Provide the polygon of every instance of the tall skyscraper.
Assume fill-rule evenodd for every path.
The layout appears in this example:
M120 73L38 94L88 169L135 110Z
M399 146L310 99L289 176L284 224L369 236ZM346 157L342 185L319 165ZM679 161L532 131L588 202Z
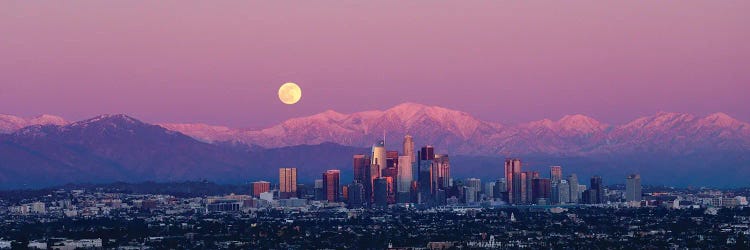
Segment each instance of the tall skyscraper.
M279 196L284 199L296 196L297 186L297 168L279 168Z
M527 181L528 175L527 177L527 172L522 172L518 174L517 173L517 178L513 178L515 179L514 181L518 183L518 189L520 192L520 198L516 201L518 201L517 204L527 204L530 199L530 194L527 193Z
M417 203L425 203L431 200L431 191L433 190L432 183L432 168L433 160L421 160L427 158L422 155L425 150L421 150L418 154L418 158L417 167L417 190L418 188L417 197Z
M497 180L496 179L494 188L493 197L495 199L503 200L507 200L507 187L505 178L501 178Z
M396 187L398 193L397 197L400 203L408 203L409 201L412 179L413 181L412 170L412 161L413 157L409 155L405 155L403 156L399 156L399 164L397 179L397 189Z
M626 181L626 199L628 202L635 201L641 201L642 199L642 193L641 178L639 174L632 174L627 176Z
M466 181L466 186L473 187L477 190L482 190L481 181L480 179L476 178L468 178Z
M550 179L544 178L536 178L532 180L532 203L537 204L538 204L539 199L544 199L549 200L550 198L551 187L550 184Z
M323 182L323 179L315 179L314 182L314 200L320 201L325 200L326 200L325 190Z
M388 181L389 177L379 177L374 180L375 193L374 191L374 203L376 206L383 207L387 206L388 202Z
M270 182L264 181L255 181L257 182L252 182L252 193L254 197L260 197L260 193L268 192L270 189Z
M347 205L351 208L357 208L362 207L365 201L364 200L364 187L360 181L355 180L351 183L347 189L348 194L347 197Z
M513 204L519 204L523 201L522 196L522 181L520 180L521 174L521 163L520 159L515 159L509 158L505 160L505 168L504 168L506 184L506 189L508 193L508 203Z
M604 191L602 178L599 176L593 176L590 181L591 183L589 190L589 203L594 204L600 204L604 203Z
M432 160L435 158L434 147L429 145L428 145L421 148L420 160Z
M392 151L388 150L390 151L386 151L386 168L397 168L398 166L398 162L399 152L397 151Z
M410 162L416 162L415 145L412 136L408 135L407 134L404 138L403 147L403 155L411 157L410 158Z
M328 202L338 202L340 194L340 170L328 170L323 173L323 187L325 191L325 197Z
M431 179L433 188L432 193L435 194L439 189L446 190L450 185L450 161L448 155L442 154L436 154L432 163L432 170L431 168L432 175ZM481 190L480 186L477 190Z
M384 141L382 140L372 146L372 152L371 165L376 165L376 163L379 167L379 171L387 167L386 151Z
M561 180L562 180L562 170L561 166L551 166L550 169L550 179L551 183L555 183Z
M489 183L485 183L484 187L483 192L486 198L490 199L494 198L495 188L496 183L494 182L487 182Z
M567 178L570 188L569 192L570 196L570 203L571 203L575 204L579 202L579 195L580 195L578 179L576 174L570 174Z
M526 199L525 199L524 203L528 204L532 204L535 202L533 198L533 185L532 183L533 179L541 177L537 171L528 171L524 173L526 173L525 184L525 188L524 190Z
M361 182L368 179L367 174L367 168L369 167L370 163L370 159L363 154L358 154L353 156L353 179L361 181Z
M552 197L553 203L560 204L566 204L570 202L570 186L567 180L560 180L555 183L553 183L552 191Z

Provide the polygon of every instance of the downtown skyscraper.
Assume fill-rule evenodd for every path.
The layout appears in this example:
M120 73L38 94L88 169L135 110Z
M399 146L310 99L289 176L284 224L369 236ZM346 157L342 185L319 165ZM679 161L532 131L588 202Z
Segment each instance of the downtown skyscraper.
M412 163L416 162L415 146L412 135L406 135L404 138L403 146L403 150L402 152L404 156L409 156Z
M340 194L340 170L327 170L322 174L323 180L323 186L326 200L329 202L338 202Z
M631 202L638 202L642 200L642 193L641 178L639 174L632 174L627 176L626 181L626 201Z
M409 155L404 155L398 157L398 168L397 185L396 189L397 193L397 198L399 203L405 203L409 202L410 197L411 185L413 180L412 167L412 163L413 157Z
M505 165L504 169L506 184L506 188L508 195L508 203L513 204L519 204L523 203L525 195L525 181L522 177L521 166L521 160L513 158L507 158L505 161Z
M287 198L296 197L297 187L297 168L279 168L279 195L281 199Z

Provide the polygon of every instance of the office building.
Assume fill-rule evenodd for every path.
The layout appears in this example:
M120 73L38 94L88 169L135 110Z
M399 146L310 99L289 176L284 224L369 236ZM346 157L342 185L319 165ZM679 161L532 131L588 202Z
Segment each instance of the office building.
M504 170L506 183L506 191L508 194L508 203L513 204L519 204L523 201L522 198L522 186L523 181L520 180L521 176L521 163L520 159L513 159L509 158L505 160L505 166Z
M438 190L446 190L450 185L450 161L448 155L442 154L435 154L434 159L431 166L432 178L431 176L433 190L432 191L433 195ZM481 188L476 189L481 191Z
M388 205L388 181L389 177L379 177L374 180L375 193L374 191L374 202L375 206L382 207L384 207Z
M427 160L432 160L435 158L434 147L430 145L429 145L422 147L420 153L420 160L426 161Z
M568 204L570 201L570 186L567 180L560 180L555 183L552 183L552 202L555 204Z
M378 167L378 172L387 167L386 163L387 163L386 155L385 142L382 140L372 146L371 159L371 165L377 165Z
M399 203L409 203L410 197L411 184L413 180L412 171L412 161L413 157L409 155L405 155L403 156L399 156L398 165L399 165L398 170L396 190Z
M536 178L532 180L532 203L537 204L539 204L537 200L542 199L549 200L551 196L551 186L550 179L544 178Z
M328 202L338 202L340 194L340 170L328 170L323 173L323 186L325 194L325 197Z
M279 195L281 199L285 199L293 197L296 197L297 189L297 168L279 168Z
M323 179L317 179L315 180L314 181L314 200L323 201L321 200L326 200L325 190L323 182Z
M483 191L484 195L484 196L486 199L490 199L494 198L495 195L494 194L496 182L487 182L489 183L485 183Z
M591 204L600 204L604 203L604 190L602 178L599 176L593 176L590 180L590 185L589 189L585 191L584 199L586 199L586 203Z
M404 138L403 147L403 155L405 156L409 156L410 158L410 162L416 162L415 145L412 136L408 135L407 134Z
M555 183L561 180L562 180L562 170L561 166L551 166L550 169L550 181L551 183Z
M627 176L626 181L626 201L630 202L633 201L641 201L642 199L642 193L641 178L639 174L632 174Z
M524 173L526 173L525 182L525 188L524 190L526 199L524 201L525 204L532 204L536 201L533 198L533 187L532 180L536 178L540 178L539 172L535 171L528 171Z
M365 199L364 192L364 187L360 181L356 180L352 182L352 183L348 185L347 192L347 204L349 208L360 208L365 202L364 197Z
M260 197L260 193L262 193L270 191L270 182L264 181L257 181L251 183L252 195L255 197Z
M573 204L577 204L579 202L579 198L580 194L579 187L578 179L576 174L570 174L567 178L568 183L570 188L569 192L570 198L569 202Z

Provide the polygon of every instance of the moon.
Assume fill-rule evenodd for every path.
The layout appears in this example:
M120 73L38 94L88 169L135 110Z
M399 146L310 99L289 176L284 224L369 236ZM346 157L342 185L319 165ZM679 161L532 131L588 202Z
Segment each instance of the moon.
M282 85L279 89L278 94L279 99L284 103L290 105L297 103L301 98L302 92L300 87L295 83L291 82L287 82Z

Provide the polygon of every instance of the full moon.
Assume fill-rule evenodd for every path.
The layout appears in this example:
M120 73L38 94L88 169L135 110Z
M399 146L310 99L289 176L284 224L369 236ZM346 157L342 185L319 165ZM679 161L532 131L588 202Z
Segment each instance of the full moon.
M292 82L287 82L280 87L278 93L279 98L283 103L291 105L296 103L300 100L302 93L301 88L296 84Z

